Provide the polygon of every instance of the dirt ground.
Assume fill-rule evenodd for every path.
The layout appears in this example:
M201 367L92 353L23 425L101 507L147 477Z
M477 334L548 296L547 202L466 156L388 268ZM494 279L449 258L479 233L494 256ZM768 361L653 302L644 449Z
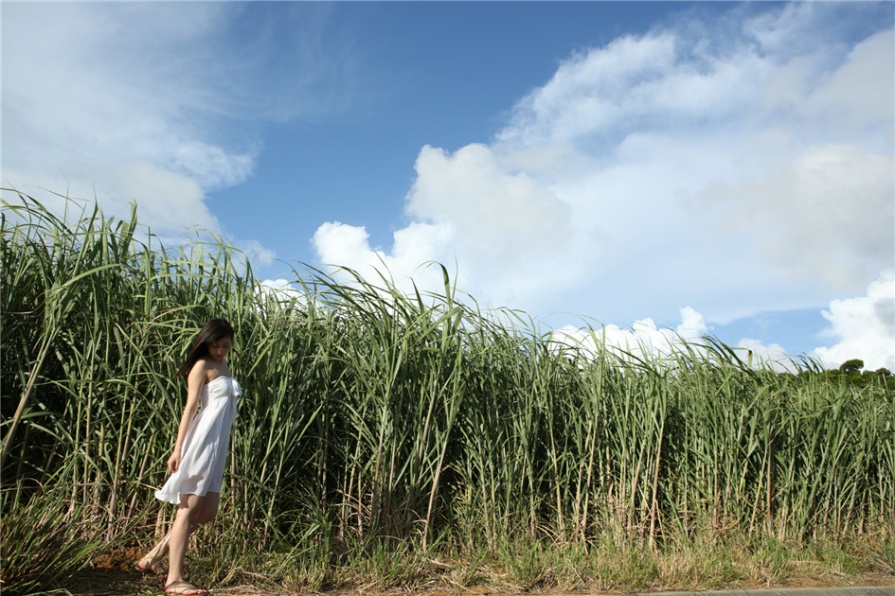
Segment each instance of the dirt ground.
M62 586L76 596L145 596L162 594L164 577L145 575L135 570L135 563L143 553L138 547L117 550L97 558L92 568L84 570ZM772 585L736 586L735 590L779 588L868 587L890 586L895 587L895 577L885 574L857 576L826 577L822 580L810 577L790 577L784 585ZM467 587L442 587L414 590L413 593L428 596L502 596L521 593L510 589L497 589L486 586ZM297 594L276 586L261 585L234 585L219 587L207 587L214 596L258 596L262 595L293 596ZM327 592L327 596L405 596L411 592L397 591L374 591L358 588ZM569 593L558 590L543 589L527 592L555 596ZM657 592L672 589L667 587L657 587L649 591ZM598 593L581 590L573 593L577 595Z

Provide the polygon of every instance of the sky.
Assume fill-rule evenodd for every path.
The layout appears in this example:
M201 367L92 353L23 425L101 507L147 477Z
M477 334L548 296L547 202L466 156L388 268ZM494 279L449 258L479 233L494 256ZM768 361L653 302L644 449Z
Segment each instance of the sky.
M124 216L136 201L140 220L170 247L206 229L244 251L258 280L285 289L310 266L334 273L347 266L367 276L385 266L398 287L439 290L443 263L461 291L485 309L517 308L564 337L583 339L586 326L599 331L612 343L662 346L709 335L774 362L812 358L830 368L859 357L868 369L895 368L895 2L61 2L2 2L2 177L6 201L19 191L62 211L62 195L98 203L107 215Z

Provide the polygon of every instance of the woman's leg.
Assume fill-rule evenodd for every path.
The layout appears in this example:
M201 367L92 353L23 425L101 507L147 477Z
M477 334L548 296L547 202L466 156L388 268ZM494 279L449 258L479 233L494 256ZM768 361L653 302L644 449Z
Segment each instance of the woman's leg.
M160 572L158 566L160 562L169 552L169 541L171 533L169 529L169 532L149 551L137 562L137 569L144 573L159 574ZM199 523L205 523L200 520L192 523L189 530L189 534L195 531Z
M167 548L169 555L169 569L165 587L179 587L183 593L192 594L205 594L204 590L195 589L188 584L184 584L183 573L183 563L190 534L195 530L198 525L212 520L216 515L219 504L219 493L209 492L205 496L189 495L182 495L181 504L171 529L166 537L168 543L162 548Z
M189 494L181 496L181 504L178 510L173 524L168 534L169 566L166 587L183 582L183 566L186 549L190 533L195 528L197 516L200 510L203 497Z
M212 521L216 516L219 506L220 494L216 492L208 492L205 496L201 498L197 509L195 521L196 524L203 524Z

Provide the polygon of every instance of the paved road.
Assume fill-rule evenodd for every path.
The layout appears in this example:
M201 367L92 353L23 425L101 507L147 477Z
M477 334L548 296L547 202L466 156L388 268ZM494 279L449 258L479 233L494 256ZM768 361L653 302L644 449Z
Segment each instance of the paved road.
M763 589L750 589L719 591L693 592L667 592L649 593L648 596L895 596L895 586L887 587L867 587L821 588ZM648 593L637 593L646 596Z

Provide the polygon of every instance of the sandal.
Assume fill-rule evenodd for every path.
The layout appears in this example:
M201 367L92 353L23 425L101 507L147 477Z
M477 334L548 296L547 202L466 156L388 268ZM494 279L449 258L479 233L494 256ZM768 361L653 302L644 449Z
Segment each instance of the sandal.
M164 592L167 594L175 594L185 596L204 596L209 593L206 590L198 588L187 582L183 581L179 582L175 582L164 587Z

